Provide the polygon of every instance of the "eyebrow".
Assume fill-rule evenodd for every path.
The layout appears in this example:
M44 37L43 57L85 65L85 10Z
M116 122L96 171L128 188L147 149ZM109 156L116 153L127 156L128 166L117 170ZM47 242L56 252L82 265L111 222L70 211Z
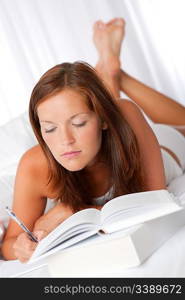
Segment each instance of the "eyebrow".
M71 120L77 116L81 114L90 114L87 112L88 113L83 112L81 113L79 113L74 115L69 118ZM54 124L56 123L48 120L42 120L39 122L50 123Z

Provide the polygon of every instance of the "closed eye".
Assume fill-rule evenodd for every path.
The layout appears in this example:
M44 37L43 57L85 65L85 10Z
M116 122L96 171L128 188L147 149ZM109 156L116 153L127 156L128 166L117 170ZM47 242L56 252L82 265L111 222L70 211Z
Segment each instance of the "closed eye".
M49 133L54 131L56 128L57 127L50 129L49 130L45 130L45 133Z
M75 123L71 124L76 127L82 127L83 126L88 122L86 121L83 122L78 124L73 124ZM55 131L56 129L56 127L53 128L48 130L45 130L45 133L50 133Z
M81 127L85 125L87 122L87 121L82 122L84 123L75 124L73 123L72 125L77 127Z

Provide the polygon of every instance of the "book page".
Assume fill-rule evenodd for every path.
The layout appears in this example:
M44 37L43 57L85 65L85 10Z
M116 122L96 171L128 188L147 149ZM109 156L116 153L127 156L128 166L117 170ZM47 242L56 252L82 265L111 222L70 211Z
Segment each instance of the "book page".
M155 191L151 191L136 193L120 196L116 198L111 200L102 208L101 213L102 213L101 218L102 229L108 232L113 232L122 229L159 217L182 209L182 207L177 203L175 198L166 190L159 190Z
M76 231L78 228L78 233L79 235L84 232L88 230L92 230L92 229L97 227L100 222L100 214L99 210L92 208L88 209L85 209L78 212L72 215L59 225L51 232L44 238L38 243L38 245L35 250L34 253L36 252L37 254L42 253L47 249L52 247L52 244L55 245L57 244L57 240L59 239L59 243L76 235Z
M52 248L61 243L63 243L70 239L80 235L83 233L91 231L95 229L95 228L99 228L99 224L98 226L93 225L95 224L91 224L85 223L87 224L80 224L75 226L74 228L70 229L60 236L50 244Z
M34 262L45 259L47 257L57 252L72 246L74 246L78 244L82 241L82 242L87 239L97 234L98 228L93 229L95 230L90 230L86 232L81 233L80 235L74 236L71 238L66 240L62 243L59 243L55 245L54 246L50 244L49 248L42 251L43 252L37 251L39 252L35 251L34 252L27 264L31 264Z

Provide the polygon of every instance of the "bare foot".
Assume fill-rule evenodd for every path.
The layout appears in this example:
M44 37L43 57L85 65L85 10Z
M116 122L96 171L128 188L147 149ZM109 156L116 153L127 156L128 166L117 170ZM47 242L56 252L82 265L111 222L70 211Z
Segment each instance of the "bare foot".
M96 69L102 77L109 75L115 76L120 70L120 53L122 41L124 37L125 31L125 23L124 19L116 18L106 23L102 21L97 21L94 25L94 29L93 38L95 46L98 52L99 56L98 62L96 66Z
M120 73L120 53L122 41L124 37L125 31L125 21L119 18L115 18L107 23L101 21L97 21L94 25L94 32L93 37L94 43L99 55L99 59L97 64L96 69L102 78L107 84L115 96L119 98L119 84L118 84Z
M125 31L125 23L124 19L118 18L116 18L111 20L107 23L102 22L104 21L97 21L94 25L94 32L93 37L94 43L98 52L100 56L101 57L108 56L111 54L119 57L121 48L122 41L124 37Z

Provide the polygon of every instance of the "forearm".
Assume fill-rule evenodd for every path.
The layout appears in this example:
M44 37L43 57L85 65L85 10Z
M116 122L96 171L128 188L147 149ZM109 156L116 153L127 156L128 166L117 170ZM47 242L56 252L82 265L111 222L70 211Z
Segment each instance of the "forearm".
M70 208L65 206L61 203L60 203L46 214L42 216L35 222L33 232L38 231L44 231L47 233L51 232L51 231L68 218L74 213ZM88 208L95 208L100 210L103 206L97 205L83 205L85 206L80 209L81 210Z
M183 125L185 122L185 107L179 103L163 94L148 86L142 83L138 80L129 75L125 72L121 70L121 75L120 86L121 90L131 99L140 106L147 115L156 123L161 123L173 125Z
M1 251L4 258L4 259L9 260L13 260L17 259L14 252L13 245L15 242L17 238L18 237L11 237L13 238L8 238L5 240L4 241L2 245Z
M61 223L73 214L72 210L67 209L67 210L62 208L62 206L59 210L59 206L58 206L53 209L52 208L49 212L42 216L35 222L33 232L42 230L48 233L52 231L55 228Z

